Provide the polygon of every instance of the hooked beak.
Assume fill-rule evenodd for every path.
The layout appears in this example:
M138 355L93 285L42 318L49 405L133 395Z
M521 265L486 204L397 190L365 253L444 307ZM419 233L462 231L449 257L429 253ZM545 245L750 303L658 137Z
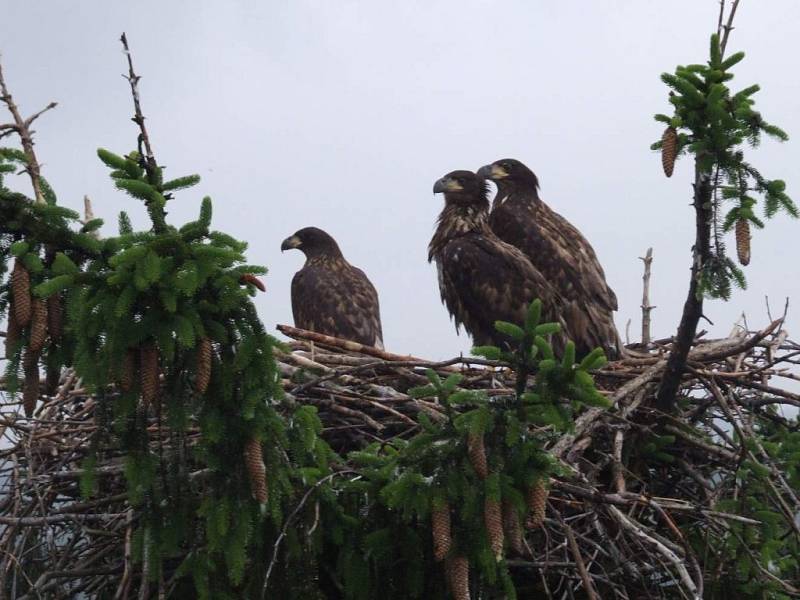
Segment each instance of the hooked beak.
M298 236L292 235L284 240L281 245L281 250L282 252L287 250L299 248L302 244L302 242Z
M493 162L492 164L481 167L477 172L478 176L484 179L495 180L502 179L508 176L508 174L503 168Z
M435 182L433 189L433 193L442 193L463 191L463 187L456 181L448 177L443 177Z

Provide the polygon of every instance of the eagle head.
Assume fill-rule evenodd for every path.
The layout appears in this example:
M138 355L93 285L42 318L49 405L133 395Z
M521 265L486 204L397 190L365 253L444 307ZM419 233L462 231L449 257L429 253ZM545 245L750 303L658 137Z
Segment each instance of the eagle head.
M488 189L484 181L471 171L463 170L456 170L445 175L434 183L433 193L443 193L447 203L482 205L487 201Z
M537 190L539 186L538 178L528 167L518 160L514 159L501 159L480 168L477 172L478 177L494 181L499 186L521 186L532 187Z
M281 245L281 251L293 249L300 249L307 257L320 256L341 257L341 252L335 240L326 232L316 227L306 227L299 230L284 240Z

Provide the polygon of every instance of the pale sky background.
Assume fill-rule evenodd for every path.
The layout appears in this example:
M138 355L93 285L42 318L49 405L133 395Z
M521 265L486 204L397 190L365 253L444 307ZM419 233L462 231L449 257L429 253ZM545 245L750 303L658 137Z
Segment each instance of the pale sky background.
M364 269L379 291L387 350L441 359L470 350L468 335L457 336L439 297L434 267L426 263L426 247L443 200L431 192L433 181L454 168L474 169L499 158L516 157L539 175L543 199L582 230L595 248L621 304L615 320L623 336L629 318L632 341L640 337L641 257L648 246L654 246L652 291L654 336L670 336L677 326L688 283L694 214L690 207L692 168L689 160L680 161L671 180L663 176L659 156L647 148L663 131L651 115L670 110L659 74L681 64L706 61L709 34L716 28L717 0L612 0L590 2L376 1L219 2L187 0L121 2L17 0L9 3L0 26L0 50L8 84L26 115L56 99L60 106L37 122L37 153L62 205L78 209L88 193L108 235L115 233L118 210L127 209L138 227L149 226L143 206L115 189L94 152L100 146L122 154L134 148L136 136L119 34L126 30L141 80L142 101L156 156L171 177L197 172L204 180L169 205L170 221L178 225L196 217L203 194L214 199L214 227L250 242L249 261L268 266L267 292L256 299L266 327L291 322L290 281L303 262L300 252L279 253L281 240L303 226L317 225L335 236L349 262ZM789 193L799 202L800 77L796 65L800 2L742 0L728 52L744 49L748 56L736 69L735 89L758 82L757 109L793 136L787 144L768 141L750 158L766 177L786 179ZM724 336L744 310L752 327L766 324L765 295L779 314L786 296L800 298L796 252L800 225L782 214L754 236L748 291L736 292L731 302L709 302L705 311L716 324L712 333ZM798 315L790 308L789 333Z

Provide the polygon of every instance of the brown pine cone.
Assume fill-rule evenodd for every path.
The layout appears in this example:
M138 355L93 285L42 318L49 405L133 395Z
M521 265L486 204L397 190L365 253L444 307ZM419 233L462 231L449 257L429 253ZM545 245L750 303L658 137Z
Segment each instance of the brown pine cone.
M480 479L486 479L488 475L488 467L483 434L474 434L470 433L467 437L467 449L470 462Z
M737 221L735 227L735 234L738 259L741 264L745 266L749 264L751 256L751 240L750 225L748 220L739 218Z
M539 479L528 489L527 500L529 514L525 524L527 529L534 529L538 528L543 524L546 510L546 506L549 490L545 480Z
M263 460L262 449L260 441L256 438L252 438L246 443L244 451L245 464L247 469L252 495L261 504L265 504L268 500L268 490L266 476L266 469Z
M23 368L26 373L35 369L38 373L38 366L40 355L38 352L32 351L30 347L26 347L24 351L22 357L22 362Z
M31 418L34 413L39 395L39 386L40 382L38 365L34 364L33 368L26 368L23 390L23 405L26 417Z
M500 502L498 500L487 498L484 503L484 523L487 533L490 545L496 560L500 561L503 557L504 541L504 535L502 514Z
M47 325L48 321L47 314L47 305L45 301L39 298L34 298L31 303L31 314L29 338L29 347L32 352L39 353L43 350L47 337Z
M120 390L124 393L130 392L134 388L136 376L137 376L136 363L137 357L136 352L133 348L129 348L126 353L123 359L119 376L119 382Z
M11 277L11 287L13 308L18 325L23 328L28 326L31 316L30 275L20 259L16 258Z
M211 340L206 337L202 337L198 342L196 360L195 383L195 389L197 393L201 395L205 393L208 387L210 381L212 368L212 360L213 350Z
M666 128L662 136L662 166L665 174L668 178L672 176L677 156L678 137L676 129L670 126Z
M159 391L159 357L158 350L153 342L148 342L140 347L140 385L143 408L147 408L158 399Z
M21 329L16 319L13 307L10 307L7 317L7 328L5 342L5 358L11 358L19 341L21 333Z
M240 276L239 282L242 284L249 284L253 285L261 291L266 293L266 288L262 281L257 277L253 274L248 273Z
M433 509L431 516L433 545L434 549L434 557L437 562L443 560L449 552L452 544L451 529L451 521L449 504L445 503L442 507Z
M454 600L470 600L469 579L469 564L468 559L464 556L448 557L445 563L446 577L450 592Z
M503 526L505 536L509 543L510 548L516 555L520 556L525 554L525 549L523 541L523 534L519 514L513 503L505 499L502 502Z
M47 298L47 306L48 328L51 339L56 342L60 340L63 334L63 301L60 294L54 294Z

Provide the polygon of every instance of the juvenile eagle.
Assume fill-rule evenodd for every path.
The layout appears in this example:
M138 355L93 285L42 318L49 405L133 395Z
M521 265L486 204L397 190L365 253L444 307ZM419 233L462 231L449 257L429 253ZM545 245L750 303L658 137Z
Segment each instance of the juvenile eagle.
M491 230L488 224L489 205L487 184L470 171L459 170L447 174L435 183L433 192L444 194L445 206L438 218L436 231L429 245L428 261L436 261L441 298L454 320L457 328L462 324L477 345L506 345L510 340L495 330L494 321L502 320L518 324L524 323L527 307L533 299L540 298L543 303L543 320L559 322L560 303L552 287L523 254L516 248L500 240ZM555 349L563 348L564 336L556 335L553 341Z
M498 189L489 218L489 226L499 238L521 250L541 274L552 284L563 303L567 337L575 342L578 355L586 354L596 347L602 347L609 357L618 356L621 346L612 313L618 308L616 296L607 283L603 270L591 245L575 227L541 200L538 194L538 178L528 167L514 159L503 159L481 168L477 174L496 183Z
M292 307L295 326L312 331L365 344L379 348L383 348L379 303L377 292L363 271L349 264L343 256L336 241L326 232L316 227L305 227L282 242L281 251L299 248L306 256L305 266L293 276L291 288Z

